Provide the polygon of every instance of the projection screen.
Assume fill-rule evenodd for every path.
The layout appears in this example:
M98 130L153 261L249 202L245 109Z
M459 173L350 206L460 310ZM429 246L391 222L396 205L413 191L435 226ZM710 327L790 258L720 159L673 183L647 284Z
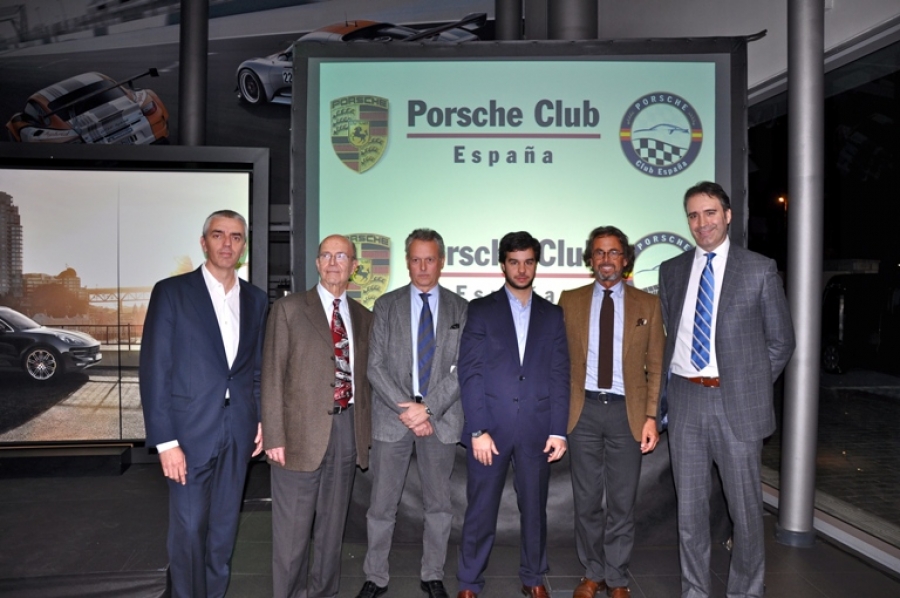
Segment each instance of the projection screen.
M717 180L730 192L734 206L732 241L745 244L745 155L746 42L743 37L696 40L548 42L479 42L456 44L386 42L339 44L295 43L292 180L294 232L305 236L294 247L295 290L316 283L313 261L318 241L329 233L349 234L362 260L349 292L369 307L382 293L406 284L403 240L412 229L426 227L440 231L448 248L441 283L470 300L502 285L496 247L504 233L525 229L542 241L542 255L534 290L554 302L562 290L589 283L589 273L581 258L586 236L596 226L612 224L624 230L637 250L632 285L655 293L659 263L693 247L682 207L683 191L700 180Z

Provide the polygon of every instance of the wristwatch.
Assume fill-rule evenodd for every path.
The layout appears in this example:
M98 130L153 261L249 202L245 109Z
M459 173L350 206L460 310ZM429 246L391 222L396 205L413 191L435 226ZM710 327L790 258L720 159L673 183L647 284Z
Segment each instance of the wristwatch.
M418 404L424 404L424 398L420 395L418 394L413 396L414 401ZM425 405L425 410L428 415L432 417L433 413L427 405Z
M481 436L487 432L488 431L483 429L472 433L471 436L473 438L477 438Z

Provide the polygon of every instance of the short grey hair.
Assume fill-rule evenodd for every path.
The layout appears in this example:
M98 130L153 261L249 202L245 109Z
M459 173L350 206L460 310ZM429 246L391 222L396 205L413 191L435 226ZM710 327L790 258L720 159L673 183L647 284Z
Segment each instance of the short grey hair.
M408 258L411 245L414 241L436 242L438 246L439 256L442 260L445 256L445 245L442 236L437 232L428 228L420 228L412 231L406 239L405 244L405 253Z
M248 240L248 225L246 219L239 213L232 210L224 210L219 210L214 212L208 216L203 225L202 234L206 238L212 221L216 218L222 217L237 220L242 224L244 231L244 236L245 240Z

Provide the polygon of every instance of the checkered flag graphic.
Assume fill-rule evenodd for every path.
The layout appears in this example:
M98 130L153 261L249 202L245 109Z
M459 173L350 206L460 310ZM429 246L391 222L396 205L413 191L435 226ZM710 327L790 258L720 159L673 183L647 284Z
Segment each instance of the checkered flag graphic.
M657 166L666 166L674 163L681 159L687 152L687 148L682 148L665 142L650 138L637 139L638 144L635 150L638 155L644 162Z

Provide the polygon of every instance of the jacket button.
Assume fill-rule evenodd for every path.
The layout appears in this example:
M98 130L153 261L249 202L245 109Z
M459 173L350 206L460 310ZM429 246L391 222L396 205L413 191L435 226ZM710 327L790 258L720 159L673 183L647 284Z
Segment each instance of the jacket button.
M522 376L519 376L519 380L522 381L526 380L524 375L520 375Z
M330 382L330 387L334 388L335 387L335 383L333 381L331 384Z

